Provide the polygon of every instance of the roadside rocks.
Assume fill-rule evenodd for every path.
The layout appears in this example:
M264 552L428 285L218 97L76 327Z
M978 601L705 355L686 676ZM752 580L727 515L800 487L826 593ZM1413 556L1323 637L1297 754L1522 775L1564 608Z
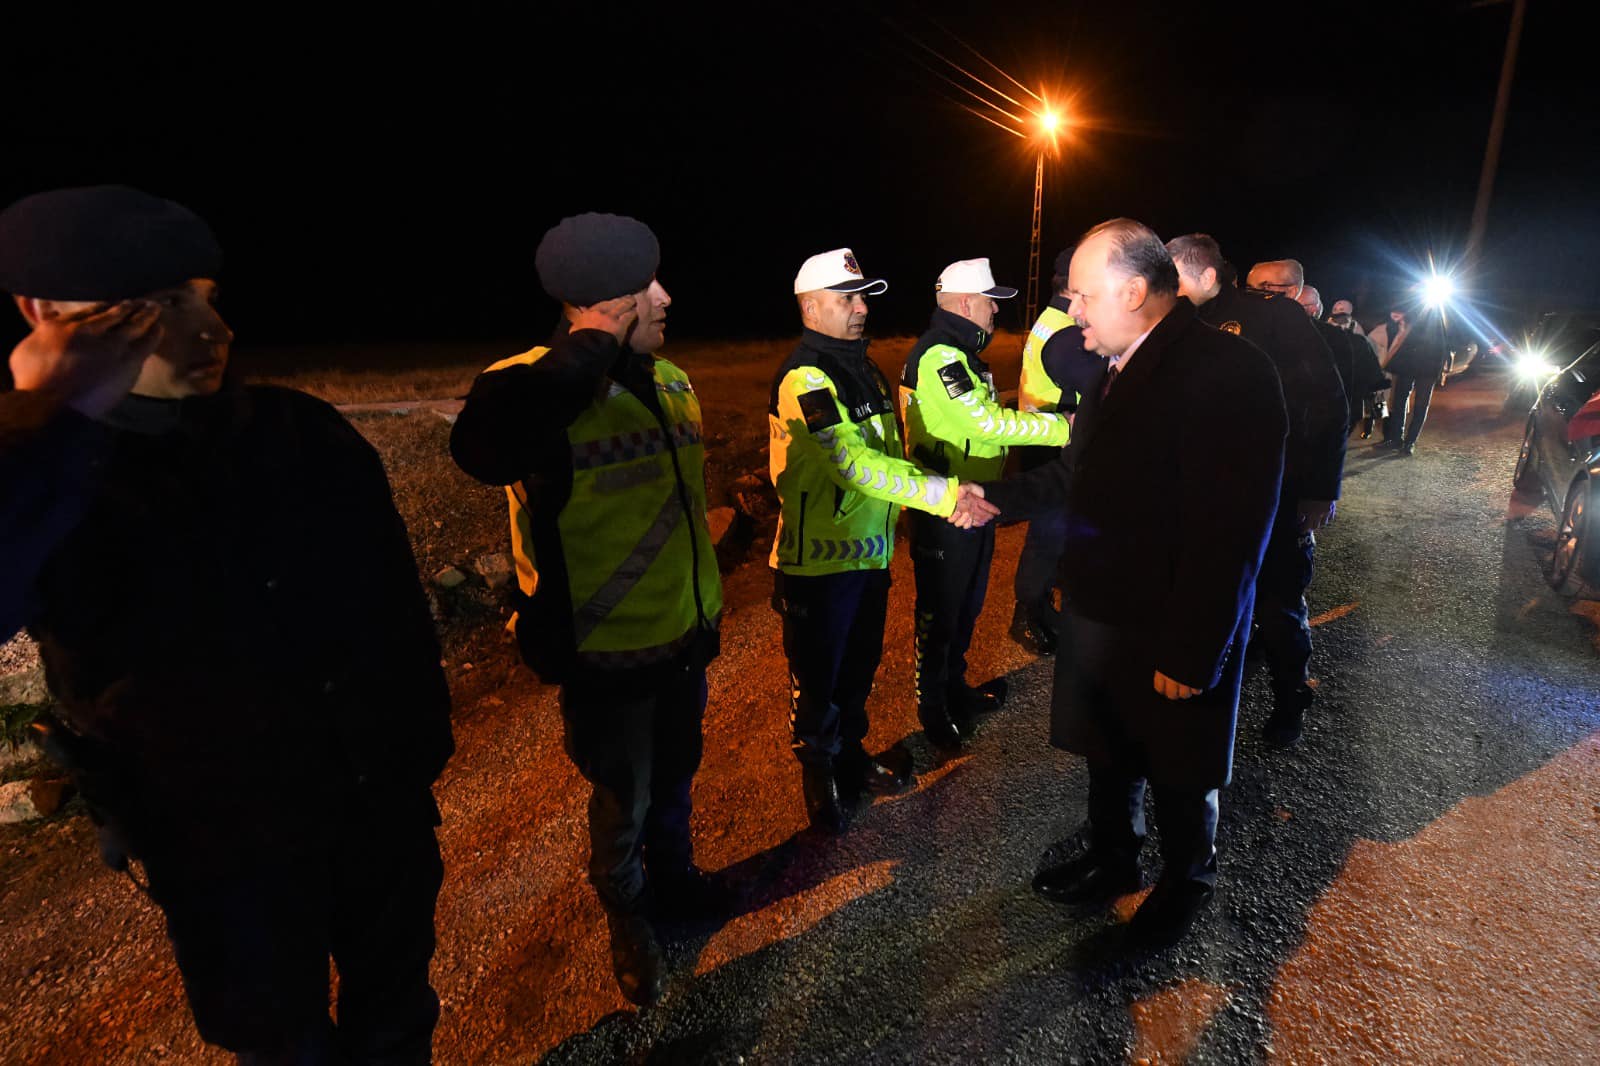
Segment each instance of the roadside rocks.
M0 824L10 824L36 820L50 816L58 811L70 794L70 783L65 779L57 777L40 777L0 785Z

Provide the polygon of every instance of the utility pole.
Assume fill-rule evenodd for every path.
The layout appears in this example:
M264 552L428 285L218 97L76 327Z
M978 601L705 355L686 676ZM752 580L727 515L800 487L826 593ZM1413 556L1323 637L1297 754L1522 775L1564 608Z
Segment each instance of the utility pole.
M1466 250L1466 262L1469 270L1474 268L1480 254L1486 229L1489 206L1502 146L1510 93L1523 23L1528 0L1513 0L1513 7L1501 73Z

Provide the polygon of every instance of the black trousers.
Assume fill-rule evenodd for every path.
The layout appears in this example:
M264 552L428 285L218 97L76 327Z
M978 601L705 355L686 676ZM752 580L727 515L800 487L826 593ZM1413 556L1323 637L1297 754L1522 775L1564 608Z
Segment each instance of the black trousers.
M1281 697L1307 691L1312 640L1305 595L1314 575L1315 534L1298 531L1298 500L1287 491L1276 515L1257 581L1254 616L1275 692Z
M1394 381L1393 395L1387 428L1387 439L1412 444L1418 439L1429 410L1432 395L1440 374L1436 371L1423 377L1407 371L1391 371Z
M1217 872L1215 837L1219 811L1219 790L1188 789L1150 784L1134 765L1120 761L1090 760L1088 809L1092 846L1113 861L1134 859L1146 841L1146 796L1153 791L1161 837L1160 845L1164 878L1191 880L1214 886Z
M1016 603L1035 617L1052 614L1053 609L1052 593L1057 584L1060 561L1066 536L1067 514L1064 508L1039 514L1029 521L1014 577L1014 590Z
M692 863L691 786L702 756L702 720L708 696L704 666L689 661L666 670L650 671L651 685L643 686L627 673L573 676L560 690L566 752L592 789L588 810L591 851L588 877L603 905L614 911L631 911L642 905L647 870L679 872Z
M917 701L920 707L946 707L951 690L965 685L967 652L986 595L994 547L994 526L965 531L936 516L914 511L910 519L912 558L916 587L914 657Z
M859 750L868 731L866 705L881 657L890 579L887 568L811 576L775 573L774 605L783 617L783 642L791 677L791 723L794 752L803 764L830 766L843 749Z
M319 843L297 850L208 863L171 857L146 861L151 898L161 907L198 1030L205 1040L236 1052L244 1064L305 1063L421 1064L431 1062L431 1038L440 1007L429 981L429 964L435 948L434 915L443 869L435 834L437 810L425 793L399 804L381 806L354 798L320 813ZM329 955L340 973L336 1024L329 1019Z

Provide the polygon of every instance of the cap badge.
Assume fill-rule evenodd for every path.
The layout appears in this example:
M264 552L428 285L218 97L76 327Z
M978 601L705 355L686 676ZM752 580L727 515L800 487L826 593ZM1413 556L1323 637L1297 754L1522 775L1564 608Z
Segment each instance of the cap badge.
M847 252L844 256L844 264L846 269L851 273L855 275L860 276L862 272L853 254Z

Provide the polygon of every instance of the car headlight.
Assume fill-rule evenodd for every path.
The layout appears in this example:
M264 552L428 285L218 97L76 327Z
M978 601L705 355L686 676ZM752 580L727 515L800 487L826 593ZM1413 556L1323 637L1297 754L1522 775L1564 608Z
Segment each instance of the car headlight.
M1560 368L1551 363L1542 353L1534 351L1523 351L1518 354L1515 370L1518 376L1530 380L1543 380L1559 372Z

